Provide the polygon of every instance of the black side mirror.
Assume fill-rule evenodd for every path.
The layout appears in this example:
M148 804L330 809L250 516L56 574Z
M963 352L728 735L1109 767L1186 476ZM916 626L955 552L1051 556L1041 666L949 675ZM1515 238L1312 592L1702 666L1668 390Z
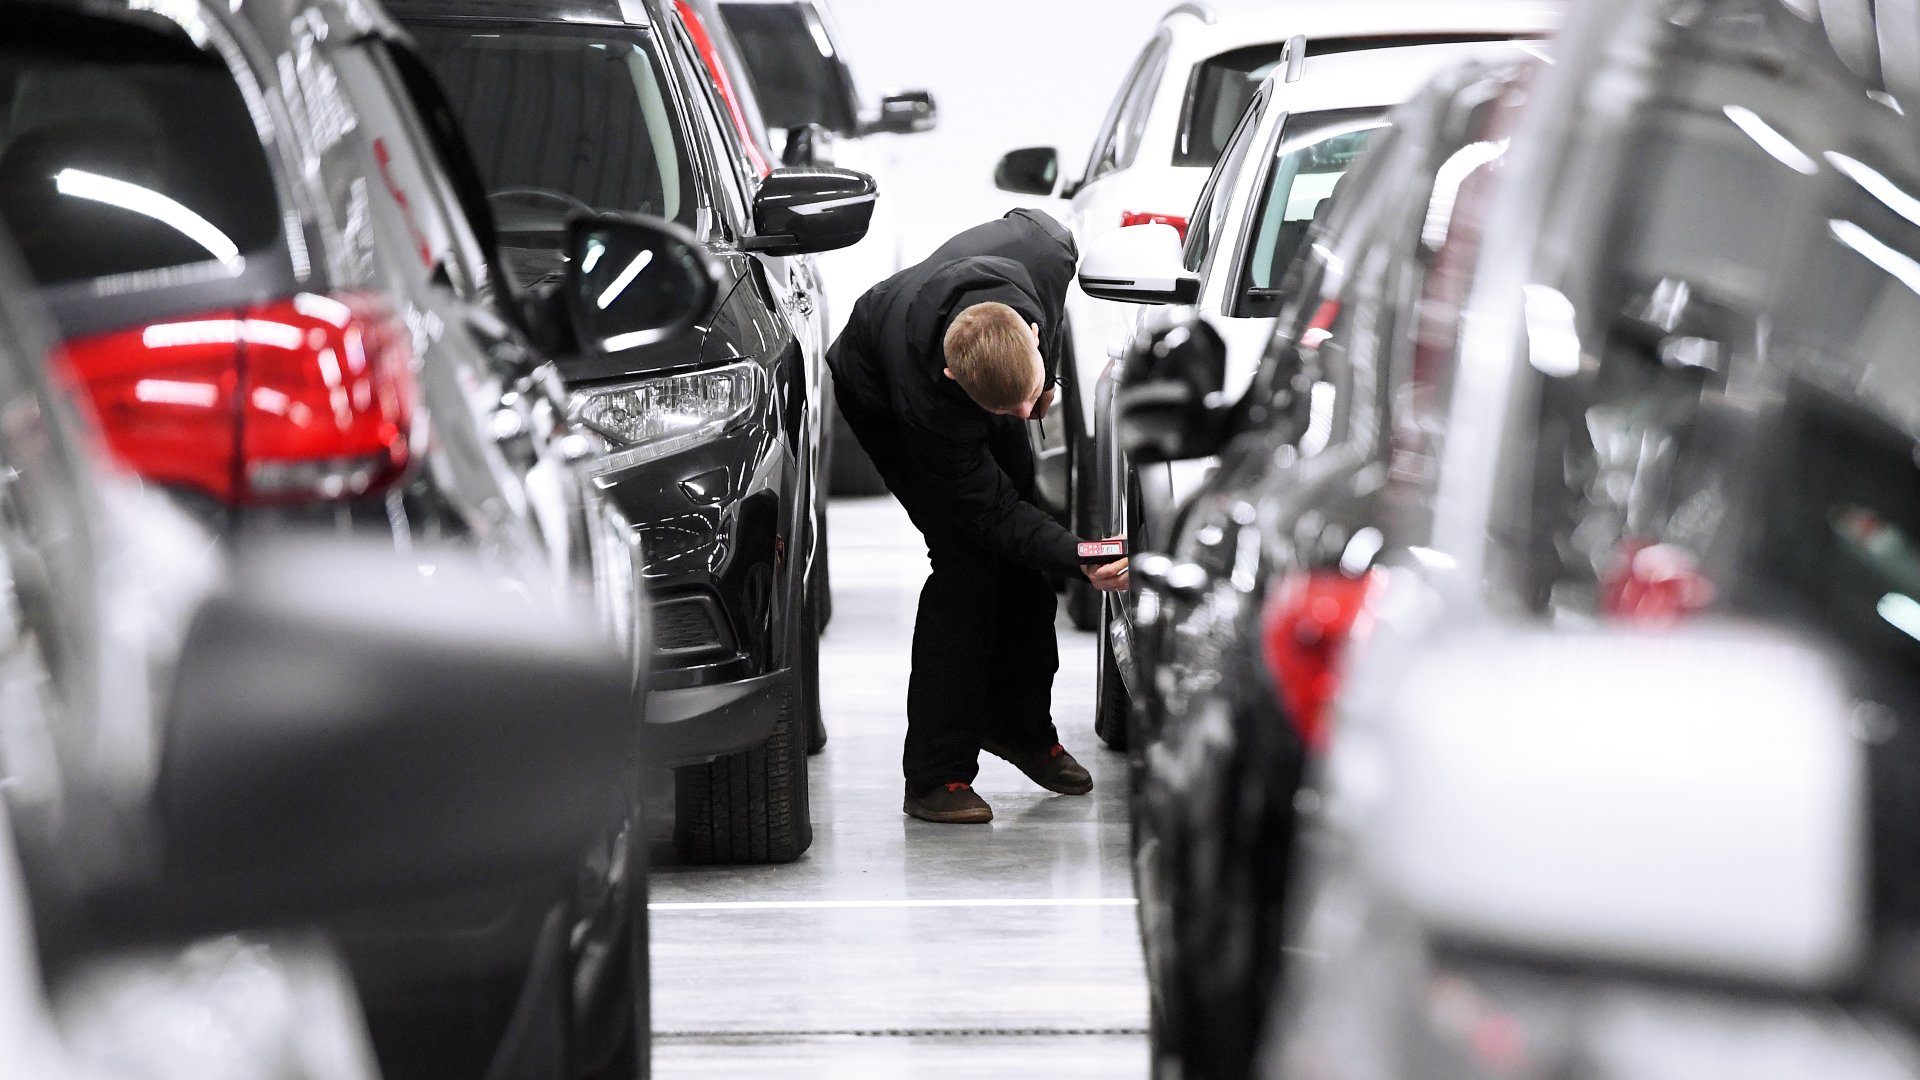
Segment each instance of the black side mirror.
M565 308L580 350L588 354L617 353L670 340L690 330L714 306L718 283L705 248L693 234L676 224L646 215L576 217L569 222L566 245L567 264L562 287Z
M228 930L304 922L357 909L506 884L573 866L597 832L620 820L637 782L634 748L638 705L631 673L593 628L518 597L477 560L435 555L431 577L387 548L307 543L259 550L241 562L231 585L205 603L190 625L178 666L153 803L153 856L84 898L90 927L101 941L173 940Z
M774 170L762 182L754 200L753 216L756 235L742 245L747 249L777 255L797 255L835 250L855 244L866 235L878 196L873 177L855 170L828 168L783 168Z
M809 123L789 128L786 133L786 141L781 155L782 165L788 167L832 167L834 155L833 134L825 126L817 123Z
M1050 147L1032 147L1013 150L1004 155L996 165L993 177L994 185L1001 190L1022 194L1052 195L1058 183L1059 159L1057 151Z
M938 112L932 95L924 89L891 93L882 99L879 117L868 127L870 131L879 133L910 134L928 131L937 126Z
M1125 357L1115 398L1119 422L1117 429L1122 448L1131 460L1143 464L1205 457L1217 454L1227 441L1233 404L1223 401L1227 351L1219 332L1197 314L1185 313L1136 335Z

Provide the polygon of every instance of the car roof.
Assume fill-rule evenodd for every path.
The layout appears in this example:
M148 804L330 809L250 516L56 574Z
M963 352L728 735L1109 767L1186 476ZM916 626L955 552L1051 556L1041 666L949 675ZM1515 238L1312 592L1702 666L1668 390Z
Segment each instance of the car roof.
M414 18L501 20L565 23L569 24L647 27L651 21L642 0L382 0L394 16L401 19Z
M1182 48L1208 56L1249 45L1279 42L1301 35L1311 40L1444 34L1552 33L1563 21L1567 6L1564 0L1469 0L1444 4L1429 0L1285 0L1252 8L1223 11L1208 17L1194 4L1181 4L1161 20Z
M1286 82L1284 72L1276 72L1266 80L1273 86L1271 99L1292 113L1300 113L1373 106L1393 107L1411 98L1442 69L1470 62L1497 68L1506 62L1540 57L1540 44L1521 41L1504 40L1408 45L1346 52L1309 59L1312 67L1308 76L1293 83Z

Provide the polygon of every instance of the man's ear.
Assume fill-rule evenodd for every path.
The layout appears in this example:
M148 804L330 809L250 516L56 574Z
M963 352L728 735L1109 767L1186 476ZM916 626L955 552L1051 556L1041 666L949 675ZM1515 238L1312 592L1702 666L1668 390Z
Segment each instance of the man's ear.
M943 368L943 372L946 377L951 380L955 380L956 378L950 367Z

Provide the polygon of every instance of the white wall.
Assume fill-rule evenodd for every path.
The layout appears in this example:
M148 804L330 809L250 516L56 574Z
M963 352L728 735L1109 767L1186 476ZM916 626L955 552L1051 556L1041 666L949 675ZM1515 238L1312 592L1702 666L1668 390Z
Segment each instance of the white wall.
M1172 0L832 0L833 11L863 94L871 100L887 89L928 89L941 110L939 127L931 133L895 139L899 165L896 182L882 196L900 200L907 258L918 259L952 233L1021 205L1036 205L1042 200L999 193L991 183L992 168L1003 151L1020 146L1051 145L1062 150L1064 175L1077 178L1084 165L1091 139L1127 70Z

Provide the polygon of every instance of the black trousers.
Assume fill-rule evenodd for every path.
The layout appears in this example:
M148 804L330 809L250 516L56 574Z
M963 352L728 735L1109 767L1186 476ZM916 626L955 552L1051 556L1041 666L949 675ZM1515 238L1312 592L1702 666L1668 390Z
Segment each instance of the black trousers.
M921 591L913 640L903 764L907 793L916 795L944 783L973 781L982 741L996 741L1021 750L1050 747L1059 740L1051 716L1051 689L1059 663L1055 625L1056 597L1046 574L1001 558L980 543L956 535L943 512L941 490L908 459L897 425L890 416L868 414L843 397L841 412L887 484L927 542L931 572ZM1032 451L1018 420L995 426L993 454L1024 497L1031 498L1034 472Z

